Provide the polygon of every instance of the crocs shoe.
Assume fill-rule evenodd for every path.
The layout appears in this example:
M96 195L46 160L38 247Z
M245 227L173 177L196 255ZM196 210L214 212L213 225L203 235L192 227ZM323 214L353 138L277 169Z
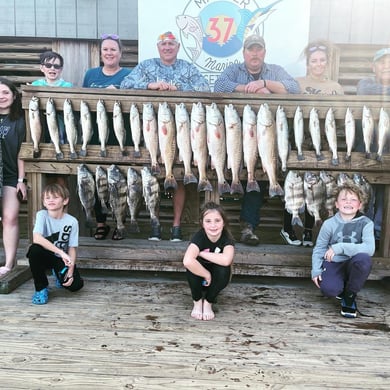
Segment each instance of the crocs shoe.
M48 300L48 288L44 288L44 289L35 292L32 298L32 303L38 305L40 305L47 304Z

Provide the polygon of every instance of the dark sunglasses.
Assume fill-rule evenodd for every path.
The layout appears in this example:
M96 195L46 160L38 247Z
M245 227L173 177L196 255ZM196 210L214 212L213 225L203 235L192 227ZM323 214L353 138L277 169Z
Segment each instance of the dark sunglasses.
M44 66L48 69L53 68L57 70L62 68L62 66L57 64L47 63L41 64Z
M119 40L119 35L115 34L102 34L101 37L102 40L106 39Z
M308 49L309 52L313 52L319 50L323 51L327 51L327 47L322 45L318 46L313 46Z

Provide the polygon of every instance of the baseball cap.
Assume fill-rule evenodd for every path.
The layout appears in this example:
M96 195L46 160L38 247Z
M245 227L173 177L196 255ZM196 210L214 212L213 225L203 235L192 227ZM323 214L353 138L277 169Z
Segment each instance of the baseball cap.
M157 42L159 43L165 41L173 41L177 42L177 40L175 36L171 31L166 31L168 32L163 33L158 36Z
M265 43L264 38L258 35L251 35L246 38L244 42L244 48L247 49L248 49L255 44L260 46L263 48L265 48Z
M389 55L390 55L390 48L383 48L379 50L375 53L373 60L373 62L375 62L384 56Z

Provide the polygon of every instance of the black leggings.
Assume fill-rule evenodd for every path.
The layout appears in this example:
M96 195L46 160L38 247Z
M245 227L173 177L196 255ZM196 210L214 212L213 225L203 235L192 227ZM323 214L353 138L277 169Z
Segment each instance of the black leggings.
M28 257L36 291L40 291L48 286L48 279L46 273L46 269L53 269L58 277L59 272L64 268L64 264L63 260L52 252L47 250L40 245L36 244L32 244L29 249L26 256ZM62 286L66 289L73 292L77 291L83 287L84 283L75 265L73 276L73 283L69 286Z
M231 270L231 266L223 266L212 263L201 263L211 274L211 282L210 286L206 287L203 286L202 283L204 279L199 276L194 274L188 270L186 272L187 278L191 291L192 299L196 301L200 300L203 296L210 303L215 303L218 295L228 284L230 282L232 269Z

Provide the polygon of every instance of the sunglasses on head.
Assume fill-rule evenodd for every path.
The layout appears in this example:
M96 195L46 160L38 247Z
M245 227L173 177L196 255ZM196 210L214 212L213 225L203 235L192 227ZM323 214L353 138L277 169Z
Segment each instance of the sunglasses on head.
M46 63L42 64L44 66L48 69L53 68L57 70L62 68L62 66L58 64Z
M106 39L119 40L119 35L115 34L102 34L101 37L102 40Z
M319 50L323 51L327 51L327 47L322 45L318 45L320 46L313 46L308 49L309 52L313 52Z

